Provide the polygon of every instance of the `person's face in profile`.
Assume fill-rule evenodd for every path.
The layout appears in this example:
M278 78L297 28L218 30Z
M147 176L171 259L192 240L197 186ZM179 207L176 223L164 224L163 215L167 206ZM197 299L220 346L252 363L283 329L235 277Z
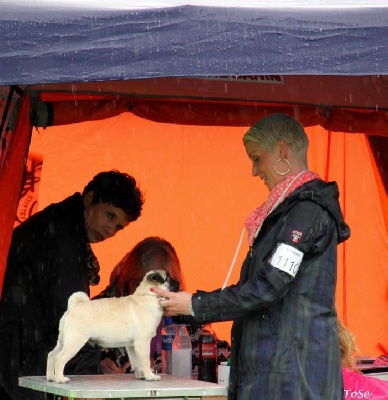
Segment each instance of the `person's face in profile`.
M107 203L102 203L92 204L93 196L93 192L88 192L84 198L84 207L85 205L84 214L85 226L89 243L95 243L103 241L115 235L119 231L125 228L129 223L127 215L122 209Z
M267 187L271 191L275 185L279 183L286 178L277 174L274 169L274 165L279 156L277 151L272 153L257 143L252 141L248 141L245 145L246 152L252 163L252 175L257 176L262 179Z

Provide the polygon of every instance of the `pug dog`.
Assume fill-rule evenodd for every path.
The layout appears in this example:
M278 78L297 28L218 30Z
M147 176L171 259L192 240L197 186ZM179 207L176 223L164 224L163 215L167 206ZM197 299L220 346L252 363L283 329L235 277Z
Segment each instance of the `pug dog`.
M153 380L159 380L162 378L152 371L150 365L150 343L155 334L164 312L163 308L160 304L160 298L151 291L151 287L159 287L171 291L178 291L179 283L171 278L165 270L155 270L147 273L133 294L118 298L106 298L91 300L85 292L76 292L69 297L67 310L62 317L59 324L59 334L56 346L48 355L47 362L46 377L48 381L54 381L58 383L67 383L70 379L64 376L64 368L66 364L81 348L85 343L89 341L102 347L125 347L134 373L138 379Z

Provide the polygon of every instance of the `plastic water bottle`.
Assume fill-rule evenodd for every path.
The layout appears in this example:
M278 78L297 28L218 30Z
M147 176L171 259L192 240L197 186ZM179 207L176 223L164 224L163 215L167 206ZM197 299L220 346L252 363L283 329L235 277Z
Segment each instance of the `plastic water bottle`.
M172 347L172 375L174 376L186 378L191 379L192 373L192 347L190 338L185 324L180 324L176 326L176 331L175 336Z
M162 373L172 375L172 347L175 335L175 330L176 330L175 326L171 317L165 317L165 325L162 329Z
M218 384L224 386L228 387L229 385L229 380L230 368L229 361L222 361L218 367Z
M205 324L202 328L199 338L198 344L199 350L198 375L198 379L202 381L212 382L217 383L217 337L212 329L210 324Z

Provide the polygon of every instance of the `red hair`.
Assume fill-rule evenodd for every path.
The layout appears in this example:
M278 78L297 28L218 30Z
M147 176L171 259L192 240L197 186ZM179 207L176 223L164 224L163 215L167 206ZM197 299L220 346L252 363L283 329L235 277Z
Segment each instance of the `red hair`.
M179 259L174 248L171 243L164 239L156 236L146 238L134 246L132 250L124 256L122 260L116 266L111 275L111 285L115 284L112 282L116 280L115 291L116 296L125 296L133 293L135 289L141 281L146 273L152 270L161 269L169 273L169 275L180 283L180 290L184 289L184 284Z

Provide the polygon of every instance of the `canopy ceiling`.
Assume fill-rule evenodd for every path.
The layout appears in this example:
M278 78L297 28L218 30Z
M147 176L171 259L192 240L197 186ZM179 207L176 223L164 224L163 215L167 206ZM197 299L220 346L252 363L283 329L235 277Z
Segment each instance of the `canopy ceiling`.
M388 7L379 2L364 2L352 7L344 2L318 2L324 5L293 6L269 8L264 3L243 2L241 7L214 6L213 4L230 5L228 2L193 2L201 5L184 5L180 2L154 2L156 8L136 9L124 9L123 2L115 0L104 6L102 1L87 2L84 9L75 7L74 2L48 1L1 0L0 9L1 38L0 43L0 85L115 80L172 76L211 76L274 75L379 75L388 73L388 48L384 39L388 36Z

